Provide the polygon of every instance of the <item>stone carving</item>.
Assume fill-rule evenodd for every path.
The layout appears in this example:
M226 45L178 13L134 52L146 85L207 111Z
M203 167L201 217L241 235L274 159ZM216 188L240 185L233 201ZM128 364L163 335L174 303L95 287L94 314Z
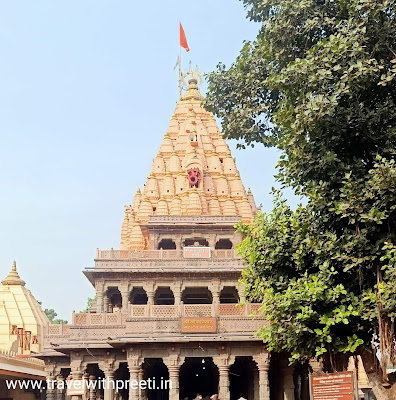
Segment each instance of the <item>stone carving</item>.
M188 176L188 180L191 188L193 187L198 188L199 184L200 180L201 182L202 176L201 171L197 168L192 168L187 171Z

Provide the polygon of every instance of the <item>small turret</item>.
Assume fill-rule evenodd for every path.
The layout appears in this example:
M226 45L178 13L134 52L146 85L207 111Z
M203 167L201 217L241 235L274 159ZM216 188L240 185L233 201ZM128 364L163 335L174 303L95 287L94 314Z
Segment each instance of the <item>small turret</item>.
M7 276L7 277L2 280L2 284L5 285L12 285L25 286L25 281L23 281L20 277L18 271L17 273L16 261L13 261L12 267L11 270Z

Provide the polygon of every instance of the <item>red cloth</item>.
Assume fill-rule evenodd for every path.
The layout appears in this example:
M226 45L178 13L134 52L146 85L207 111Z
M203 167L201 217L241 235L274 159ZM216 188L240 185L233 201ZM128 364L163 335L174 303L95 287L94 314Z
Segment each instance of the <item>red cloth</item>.
M180 46L184 48L188 53L189 49L185 33L183 28L181 24L182 23L178 23L180 24Z

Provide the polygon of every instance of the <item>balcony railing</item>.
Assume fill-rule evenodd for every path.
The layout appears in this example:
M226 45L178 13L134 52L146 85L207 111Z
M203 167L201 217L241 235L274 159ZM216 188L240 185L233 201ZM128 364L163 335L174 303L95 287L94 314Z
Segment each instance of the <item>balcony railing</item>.
M180 259L184 258L182 249L178 250L116 250L112 249L108 250L103 250L97 249L96 254L96 260L117 260L140 259ZM232 259L239 258L233 248L228 250L212 250L210 253L210 258L215 259Z
M108 325L124 325L127 317L138 318L167 318L190 317L207 317L230 316L248 316L257 312L261 304L246 304L242 305L236 304L183 304L179 305L129 305L129 313L116 312L112 313L73 313L73 325L89 325L93 326ZM59 332L60 325L50 325L49 334L51 330ZM68 325L63 325L63 330L67 329Z
M234 304L200 304L182 305L131 305L128 314L120 312L112 313L73 313L73 325L49 325L44 342L44 348L50 348L57 342L65 343L69 340L76 341L101 341L124 336L135 336L141 340L145 340L153 336L186 335L181 331L182 317L193 318L199 318L216 317L217 334L232 335L247 335L251 338L266 322L262 316L258 315L253 319L251 315L256 313L261 304L246 304L242 306Z

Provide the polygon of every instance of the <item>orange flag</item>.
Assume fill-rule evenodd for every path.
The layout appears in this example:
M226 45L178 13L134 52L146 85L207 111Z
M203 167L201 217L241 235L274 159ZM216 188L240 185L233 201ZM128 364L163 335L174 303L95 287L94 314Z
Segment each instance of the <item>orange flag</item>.
M185 33L183 28L181 24L182 23L178 23L180 24L180 46L184 48L188 53L189 49Z

